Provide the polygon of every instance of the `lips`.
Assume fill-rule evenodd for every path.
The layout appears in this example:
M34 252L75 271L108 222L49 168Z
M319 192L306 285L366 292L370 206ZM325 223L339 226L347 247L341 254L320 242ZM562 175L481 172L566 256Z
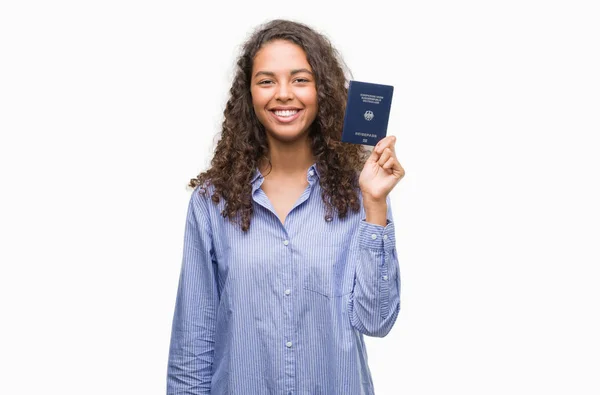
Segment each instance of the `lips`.
M269 112L275 120L281 123L288 123L292 122L297 119L303 110L299 109L288 109L284 110L278 109L273 110L269 110Z

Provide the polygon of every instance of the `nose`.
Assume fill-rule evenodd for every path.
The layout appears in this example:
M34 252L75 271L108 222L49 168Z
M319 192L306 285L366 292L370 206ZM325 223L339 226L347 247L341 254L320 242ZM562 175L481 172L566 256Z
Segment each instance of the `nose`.
M279 85L276 92L276 96L275 98L276 100L285 101L289 100L293 98L293 94L291 90L287 85L288 84L279 84Z

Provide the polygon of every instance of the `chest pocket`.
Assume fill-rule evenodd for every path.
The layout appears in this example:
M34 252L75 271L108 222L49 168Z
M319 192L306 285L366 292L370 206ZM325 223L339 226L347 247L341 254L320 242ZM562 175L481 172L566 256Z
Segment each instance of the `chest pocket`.
M351 292L354 277L352 271L354 266L351 261L355 257L351 248L348 246L338 244L326 246L311 252L307 261L303 265L304 272L303 285L303 289L314 292L326 297L338 297L343 296Z

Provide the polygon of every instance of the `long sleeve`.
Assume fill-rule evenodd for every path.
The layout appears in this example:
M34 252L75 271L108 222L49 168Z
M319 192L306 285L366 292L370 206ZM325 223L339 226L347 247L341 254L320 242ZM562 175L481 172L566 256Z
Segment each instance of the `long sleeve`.
M395 244L395 231L389 195L386 199L387 207L387 224L384 226L368 223L365 218L361 219L358 230L359 244L359 261L356 267L354 288L349 301L349 313L352 326L357 330L367 336L380 337L386 336L394 325L400 310L400 273Z
M167 395L185 395L210 394L211 379L214 354L214 342L216 314L219 298L216 263L213 258L212 237L209 224L205 197L198 196L198 188L195 188L189 203L185 229L183 256L175 307L170 344L167 374Z

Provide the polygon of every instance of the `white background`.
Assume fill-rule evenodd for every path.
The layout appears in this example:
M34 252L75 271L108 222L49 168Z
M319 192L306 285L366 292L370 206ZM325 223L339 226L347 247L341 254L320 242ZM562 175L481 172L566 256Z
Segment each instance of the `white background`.
M171 323L181 259L189 179L208 167L240 45L257 25L277 16L304 22L328 36L340 51L356 79L396 86L388 132L397 136L396 151L407 175L391 193L402 278L402 309L393 331L383 339L367 339L370 365L377 395L459 394L600 394L599 235L600 31L600 15L591 1L442 1L329 3L324 1L279 2L121 1L3 1L0 6L0 320L0 394L164 394Z

